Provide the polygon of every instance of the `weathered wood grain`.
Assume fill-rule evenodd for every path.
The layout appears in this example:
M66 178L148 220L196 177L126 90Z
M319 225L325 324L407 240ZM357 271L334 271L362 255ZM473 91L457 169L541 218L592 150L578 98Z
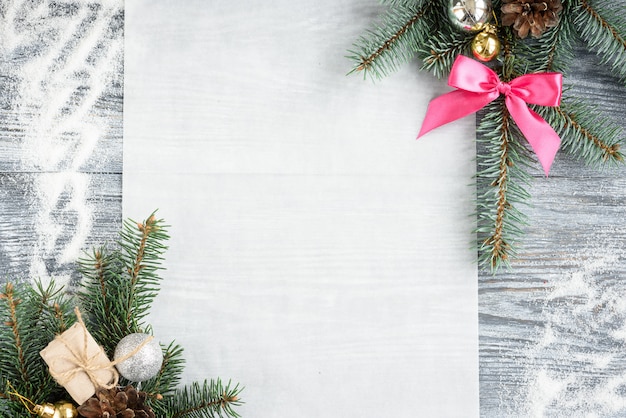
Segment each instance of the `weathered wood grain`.
M121 223L123 104L123 31L124 17L122 0L81 2L71 1L32 1L11 0L0 3L0 282L17 278L68 281L75 276L75 261L88 247L114 239Z
M538 166L529 191L532 198L525 210L530 221L517 258L508 272L503 271L494 276L485 271L479 272L480 358L480 395L481 417L530 416L570 417L575 416L623 416L626 412L626 356L623 352L626 313L624 309L626 266L626 167L596 171L575 158L560 152L556 159L549 178L543 178ZM580 47L566 82L572 88L569 93L595 104L614 121L626 129L626 86L599 64L599 58Z

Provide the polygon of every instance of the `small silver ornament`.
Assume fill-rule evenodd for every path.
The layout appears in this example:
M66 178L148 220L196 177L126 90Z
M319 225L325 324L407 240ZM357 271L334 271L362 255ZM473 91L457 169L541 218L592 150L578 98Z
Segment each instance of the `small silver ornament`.
M452 24L459 29L465 32L473 32L482 30L489 21L492 13L492 5L491 0L450 0L448 11L449 18Z
M159 372L163 362L163 355L161 347L155 338L148 342L135 354L116 365L116 367L122 376L132 382L143 382L157 375ZM138 348L150 336L142 333L133 333L123 338L118 344L115 350L114 356L114 360L117 361L126 357Z

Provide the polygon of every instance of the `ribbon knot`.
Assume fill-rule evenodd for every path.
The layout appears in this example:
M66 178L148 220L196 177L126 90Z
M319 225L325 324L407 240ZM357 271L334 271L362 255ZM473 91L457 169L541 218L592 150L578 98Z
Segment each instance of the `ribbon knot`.
M511 116L537 156L547 176L561 141L558 135L551 126L526 104L535 104L545 106L559 106L562 88L562 75L558 73L548 73L526 74L512 80L508 83L502 82L494 71L482 64L459 54L454 63L448 81L449 85L458 89L433 99L430 103L418 138L435 128L474 113L499 97L501 93L505 98L505 104Z
M499 93L504 95L507 96L511 93L511 87L508 83L498 82L497 87L496 87Z

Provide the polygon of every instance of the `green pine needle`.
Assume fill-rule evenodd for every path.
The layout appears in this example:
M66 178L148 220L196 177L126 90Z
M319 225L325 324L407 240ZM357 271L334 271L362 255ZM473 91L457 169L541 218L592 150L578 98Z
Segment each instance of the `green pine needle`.
M426 40L422 47L419 48L418 55L423 61L422 69L430 70L437 78L447 77L455 60L458 55L467 55L471 53L470 46L475 35L474 34L452 33L439 33L432 36Z
M165 396L171 395L181 380L181 377L184 370L185 360L183 356L183 348L173 342L166 346L162 346L164 359L161 369L158 375L152 379L142 383L142 390L146 392L152 397L160 395Z
M68 302L60 288L52 281L47 287L38 282L33 285L22 283L6 283L0 293L0 375L5 384L10 381L17 392L36 402L40 402L63 392L49 374L47 366L39 354L55 336L59 332L75 321ZM19 405L12 409L20 410Z
M495 273L500 267L509 265L511 259L516 253L515 245L523 233L523 228L526 224L526 216L517 208L522 204L527 203L530 197L524 187L529 183L529 177L524 169L530 162L527 149L521 145L518 138L522 135L514 128L503 99L500 98L488 105L482 112L477 132L477 141L480 147L480 151L477 156L477 234L479 254L479 264Z
M619 76L622 81L626 81L626 16L622 5L613 1L599 0L578 0L575 14L574 24L580 36L587 44L589 50L597 53L601 58L601 63L610 65L613 71Z
M228 417L235 418L239 416L233 408L241 404L239 397L242 390L238 385L232 386L229 381L225 386L219 379L215 380L206 381L202 384L196 383L177 390L173 395L165 397L161 402L155 403L154 407L156 415L163 418L207 418Z
M539 114L552 126L562 139L561 149L569 154L581 159L589 166L599 168L607 166L616 166L624 161L624 154L620 151L625 132L621 127L599 113L595 106L587 104L581 100L571 100L564 100L560 107L535 107Z
M430 23L424 18L434 6L434 0L427 0L423 2L414 2L415 4L404 4L390 10L379 25L374 29L369 31L366 36L361 37L350 52L349 58L354 62L355 66L350 73L363 72L364 76L371 75L377 78L381 78L395 71L403 64L407 62L414 56L420 45L420 41L429 33Z

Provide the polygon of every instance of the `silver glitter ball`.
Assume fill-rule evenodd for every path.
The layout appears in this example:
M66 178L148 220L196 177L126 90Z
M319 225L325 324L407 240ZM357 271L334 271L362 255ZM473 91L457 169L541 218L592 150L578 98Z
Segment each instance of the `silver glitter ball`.
M156 376L159 372L163 362L163 355L161 347L156 339L153 339L145 345L134 355L116 365L120 375L132 382L142 382ZM118 344L115 350L114 357L115 361L126 357L140 346L149 335L141 333L133 333L123 338Z
M473 32L482 30L492 17L492 5L491 0L450 0L448 11L449 18L453 25L459 29L466 32Z

